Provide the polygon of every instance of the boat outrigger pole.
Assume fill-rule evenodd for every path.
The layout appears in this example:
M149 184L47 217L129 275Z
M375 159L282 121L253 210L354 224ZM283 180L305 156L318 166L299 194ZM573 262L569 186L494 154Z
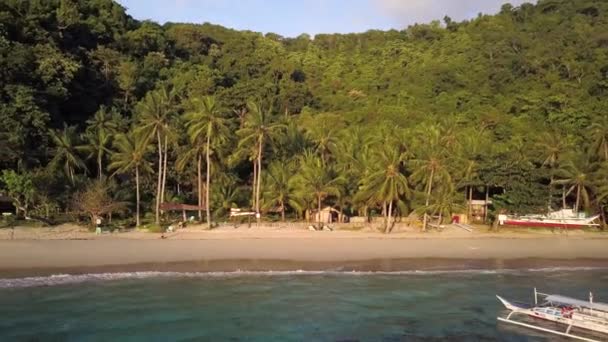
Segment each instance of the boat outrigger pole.
M498 320L504 322L525 327L536 330L545 332L575 339L588 342L601 342L601 341L588 338L576 335L570 334L571 325L565 332L561 332L554 330L545 328L538 326L532 325L507 318L497 317Z

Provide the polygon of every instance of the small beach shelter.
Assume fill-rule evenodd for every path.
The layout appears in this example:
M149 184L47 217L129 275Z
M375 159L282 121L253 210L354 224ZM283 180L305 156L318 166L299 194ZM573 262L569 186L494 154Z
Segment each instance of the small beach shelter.
M320 214L320 221L319 218L318 210L312 210L310 214L307 213L309 220L315 222L330 223L337 222L339 217L340 213L339 211L333 208L328 206L329 207L322 208Z

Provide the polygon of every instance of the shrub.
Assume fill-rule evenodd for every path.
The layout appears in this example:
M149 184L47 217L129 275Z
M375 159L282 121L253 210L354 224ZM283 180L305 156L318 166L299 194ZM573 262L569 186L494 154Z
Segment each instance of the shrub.
M75 194L72 201L72 210L77 215L87 215L90 219L93 226L96 224L96 219L104 216L105 215L126 210L127 205L123 202L115 202L108 192L108 188L106 184L103 180L97 180L90 183L85 190Z

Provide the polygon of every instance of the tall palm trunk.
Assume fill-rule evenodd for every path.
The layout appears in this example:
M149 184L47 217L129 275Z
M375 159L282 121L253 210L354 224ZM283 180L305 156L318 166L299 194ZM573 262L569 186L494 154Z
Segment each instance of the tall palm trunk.
M423 220L423 231L426 231L427 227L428 220L428 216L426 210L428 208L430 200L430 197L432 189L432 185L434 174L435 169L431 169L431 172L429 178L427 189L425 205L425 210Z
M472 186L468 186L468 201L467 214L467 218L470 224L471 221L472 207Z
M565 209L566 207L566 199L567 195L566 190L566 185L563 185L562 190L562 208Z
M553 197L553 183L554 181L553 170L552 168L551 172L549 188L549 192L548 209L546 210L550 210Z
M211 126L209 126L207 137L206 156L206 198L205 202L206 206L206 214L208 229L211 229L211 224L210 201L209 196L210 192L210 135L210 131Z
M280 201L281 209L281 214L282 222L285 222L285 208L284 201L282 200Z
M124 109L126 110L128 103L129 96L129 92L127 91L125 91L125 95L124 99L123 108Z
M579 209L580 199L581 187L579 184L577 187L577 191L576 204L575 210L578 214Z
M260 219L260 198L261 178L262 174L261 169L262 158L263 136L260 136L258 150L258 170L256 192L256 218L259 225Z
M489 198L489 186L486 185L485 199L484 212L484 225L487 221L487 219L489 207L489 202L488 204Z
M201 211L202 203L202 176L201 167L202 159L200 153L198 153L197 156L197 186L198 208L198 216L199 222L202 221L202 209Z
M158 163L158 174L157 185L155 209L155 223L158 224L160 223L160 207L161 197L160 192L161 194L162 171L162 161L163 163L162 150L160 132L157 131L158 151L159 158Z
M98 179L101 180L102 178L102 156L101 152L99 152L97 157L98 171Z
M384 220L385 230L388 223L387 206L387 205L386 201L383 201L382 208L382 213Z
M321 216L321 205L322 201L320 193L317 197L318 197L318 210L317 214L318 222L318 229L322 229Z
M136 190L136 227L140 227L140 198L139 177L139 169L138 165L135 165L135 170Z
M256 197L257 177L257 159L256 157L253 161L253 172L252 191L252 209L254 209L257 207L256 202Z
M164 202L165 191L166 187L167 164L168 154L168 139L167 135L165 135L164 140L164 150L163 173L162 180L161 199L161 203Z
M385 228L385 233L389 233L391 229L392 214L392 210L393 200L389 201L387 216L388 217L387 224Z

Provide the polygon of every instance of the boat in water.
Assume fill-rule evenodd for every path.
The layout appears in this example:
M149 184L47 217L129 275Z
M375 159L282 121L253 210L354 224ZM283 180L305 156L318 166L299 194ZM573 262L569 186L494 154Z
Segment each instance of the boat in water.
M573 209L563 209L556 211L552 211L545 215L525 215L521 216L507 215L502 214L497 217L500 225L516 226L537 227L558 228L575 229L589 227L600 226L597 222L599 215L589 216L584 213L575 212Z
M511 302L497 295L498 300L511 312L505 317L497 317L498 320L503 322L579 340L592 342L603 341L608 341L608 304L596 302L593 302L593 297L590 292L589 301L585 301L560 295L546 294L538 292L534 289L534 305ZM563 330L552 329L551 327L545 327L534 321L536 319L550 321L564 326ZM595 339L591 337L586 337L579 334L573 333L573 328L580 329L597 334L603 338ZM532 321L526 321L521 319L522 316L527 317L531 317Z

